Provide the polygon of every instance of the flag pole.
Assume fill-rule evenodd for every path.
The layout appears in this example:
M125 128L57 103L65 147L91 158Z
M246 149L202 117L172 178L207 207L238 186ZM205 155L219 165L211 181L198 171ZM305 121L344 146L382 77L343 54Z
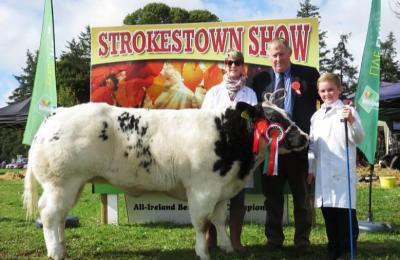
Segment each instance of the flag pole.
M349 152L348 125L348 120L344 119L345 134L346 154L346 159L348 186L349 206L348 210L349 218L349 234L350 254L351 260L355 259L354 258L354 252L353 233L352 212L351 188L350 165L349 156Z
M369 174L370 172L369 181L369 199L368 210L367 221L371 222L373 221L372 208L372 178L374 171L374 166L373 164L369 164Z
M373 232L380 232L393 230L391 224L385 224L377 222L373 222L372 213L372 176L374 171L375 153L376 151L379 103L380 71L380 53L379 38L381 11L381 0L371 0L371 8L367 34L363 54L356 95L356 105L365 133L365 138L358 146L368 160L370 166L369 187L369 204L367 221L359 221L359 227L360 231Z
M369 232L389 232L394 230L393 226L391 224L387 223L375 222L373 221L372 204L372 179L374 172L374 166L373 164L369 164L369 173L370 171L369 180L369 201L368 208L367 217L366 221L359 221L359 229L360 231Z

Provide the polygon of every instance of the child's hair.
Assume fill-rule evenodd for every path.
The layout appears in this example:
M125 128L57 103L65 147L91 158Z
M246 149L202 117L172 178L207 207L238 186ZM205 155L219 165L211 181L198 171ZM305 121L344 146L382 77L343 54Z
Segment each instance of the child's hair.
M317 82L317 88L319 87L320 83L325 82L329 82L335 85L340 89L341 87L341 83L339 78L336 74L327 72L329 73L325 73L320 76Z

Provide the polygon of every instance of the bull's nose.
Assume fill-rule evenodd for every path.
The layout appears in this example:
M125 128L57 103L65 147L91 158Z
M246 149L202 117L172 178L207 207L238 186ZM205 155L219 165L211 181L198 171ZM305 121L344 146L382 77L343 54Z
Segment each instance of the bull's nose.
M308 139L307 135L305 135L299 132L300 131L296 131L286 135L285 140L285 142L284 142L287 149L293 149L297 150L300 149L304 149L308 144Z

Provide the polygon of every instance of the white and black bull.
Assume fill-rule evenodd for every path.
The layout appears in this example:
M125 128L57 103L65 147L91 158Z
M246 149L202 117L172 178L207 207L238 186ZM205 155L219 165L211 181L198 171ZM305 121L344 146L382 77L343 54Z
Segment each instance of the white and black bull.
M239 103L221 112L192 109L178 110L155 110L120 108L98 103L90 103L68 108L60 108L42 124L35 137L29 152L29 162L25 179L24 202L28 216L32 216L38 207L42 223L48 257L58 260L66 256L64 229L64 221L68 211L74 206L85 183L95 178L101 178L120 188L130 195L139 195L145 192L160 191L188 202L191 220L196 232L195 252L202 259L208 259L209 255L205 237L206 224L210 221L217 227L219 247L229 252L233 250L225 229L227 201L242 189L253 168L263 160L266 141L261 141L259 153L255 156L252 152L253 131L252 126L255 120L266 117L278 121L288 129L284 146L286 150L303 149L308 145L308 137L282 115L280 110L274 106L266 104L253 107L244 103ZM37 203L37 181L42 185L43 193ZM243 117L243 110L249 116Z

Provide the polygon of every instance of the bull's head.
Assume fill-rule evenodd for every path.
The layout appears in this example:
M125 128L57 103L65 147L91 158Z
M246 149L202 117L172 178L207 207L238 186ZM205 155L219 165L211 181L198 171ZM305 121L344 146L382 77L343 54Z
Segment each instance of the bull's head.
M290 118L286 112L282 109L278 107L268 100L265 100L261 105L265 116L267 120L271 123L276 123L280 124L283 128L285 132L285 137L282 142L279 146L279 153L284 154L289 153L295 151L300 151L307 148L309 139L307 134L300 129Z
M249 110L253 110L250 117L254 120L261 119L266 119L270 125L271 124L276 123L280 125L285 133L285 137L279 145L279 154L286 154L295 151L300 151L307 148L308 144L308 135L305 133L293 122L285 111L274 104L267 98L263 103L257 105ZM247 107L247 104L238 104L238 106L243 106ZM269 141L265 139L263 143L264 143ZM261 142L260 145L264 146ZM261 146L260 149L264 149Z

